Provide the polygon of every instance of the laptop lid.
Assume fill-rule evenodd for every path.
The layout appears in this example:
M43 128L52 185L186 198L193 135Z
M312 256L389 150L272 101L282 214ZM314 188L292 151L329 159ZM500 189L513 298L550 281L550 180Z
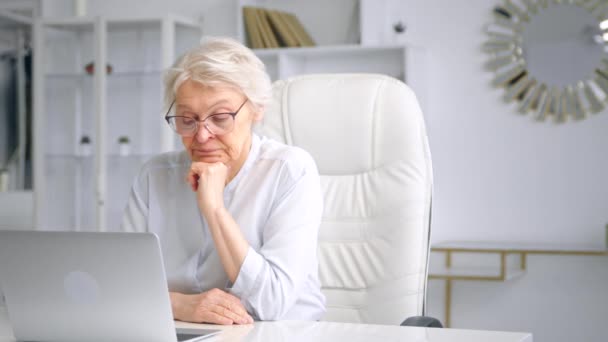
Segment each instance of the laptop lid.
M149 233L46 232L40 231L0 231L0 285L4 293L9 317L15 337L19 340L32 341L82 341L89 340L112 341L177 341L159 243L156 235Z

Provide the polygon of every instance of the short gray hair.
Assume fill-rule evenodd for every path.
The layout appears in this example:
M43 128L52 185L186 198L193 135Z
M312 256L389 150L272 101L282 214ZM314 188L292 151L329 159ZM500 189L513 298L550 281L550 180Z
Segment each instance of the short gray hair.
M174 99L178 88L187 80L191 80L207 86L226 86L233 87L242 92L259 111L263 110L270 102L272 94L272 87L270 78L263 63L251 50L232 38L220 37L206 37L201 40L201 44L188 51L177 60L172 67L167 70L164 77L165 89L165 105L168 106Z

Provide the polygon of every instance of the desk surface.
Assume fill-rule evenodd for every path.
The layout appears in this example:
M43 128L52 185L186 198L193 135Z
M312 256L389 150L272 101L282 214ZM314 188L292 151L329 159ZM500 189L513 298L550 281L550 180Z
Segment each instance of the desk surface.
M528 333L501 332L469 330L422 328L376 325L324 322L289 321L280 321L276 322L257 322L251 325L233 326L222 326L176 322L177 328L184 329L210 328L222 330L221 334L204 341L214 342L219 341L295 341L301 340L312 341L341 341L346 340L350 342L367 341L418 341L441 342L445 341L456 342L532 342L532 335ZM15 342L10 326L7 320L6 310L0 306L0 342Z

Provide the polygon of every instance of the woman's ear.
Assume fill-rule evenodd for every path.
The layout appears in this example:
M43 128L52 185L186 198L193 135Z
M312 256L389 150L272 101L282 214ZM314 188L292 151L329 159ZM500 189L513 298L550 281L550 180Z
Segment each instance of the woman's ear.
M253 122L261 122L264 116L264 112L265 108L263 107L257 107L255 112L253 114Z

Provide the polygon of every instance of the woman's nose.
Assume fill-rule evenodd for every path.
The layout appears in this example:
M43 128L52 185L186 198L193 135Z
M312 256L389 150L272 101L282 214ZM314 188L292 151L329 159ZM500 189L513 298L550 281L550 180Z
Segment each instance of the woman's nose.
M209 130L205 124L201 122L200 124L199 122L198 130L196 134L196 139L199 143L203 143L207 141L209 138L213 136L213 133Z

